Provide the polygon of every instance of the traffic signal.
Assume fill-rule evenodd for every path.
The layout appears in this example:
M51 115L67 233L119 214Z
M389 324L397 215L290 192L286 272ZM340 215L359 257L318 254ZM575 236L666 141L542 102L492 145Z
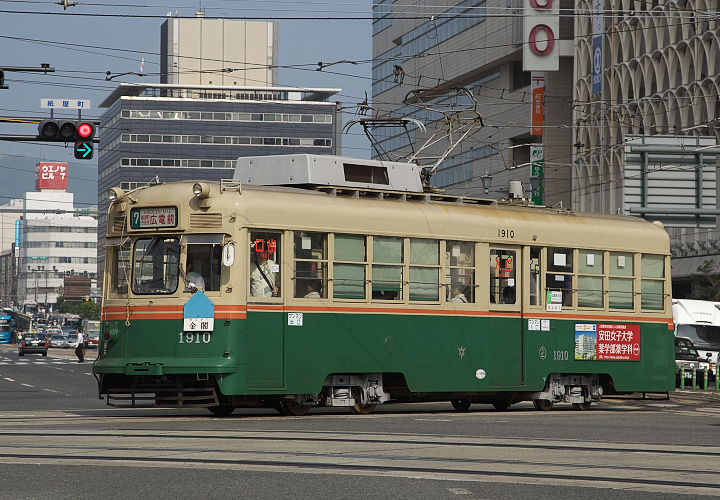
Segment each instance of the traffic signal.
M60 120L52 119L44 120L38 125L38 139L45 141L70 142L76 140L77 128L77 121L64 119Z
M95 132L95 127L93 123L87 122L78 122L76 130L76 140L74 150L75 159L91 159L94 154L94 146L93 139Z

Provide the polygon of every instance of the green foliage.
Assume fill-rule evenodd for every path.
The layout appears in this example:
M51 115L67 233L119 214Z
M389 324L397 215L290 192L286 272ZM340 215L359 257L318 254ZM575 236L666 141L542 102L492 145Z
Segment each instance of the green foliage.
M696 271L693 275L693 281L691 285L691 291L688 295L688 298L692 299L712 301L720 301L720 270L713 260L707 259L701 265L697 267Z
M63 297L58 297L58 305L61 313L76 314L86 319L93 320L100 320L100 314L101 304L94 302L71 302L65 301Z

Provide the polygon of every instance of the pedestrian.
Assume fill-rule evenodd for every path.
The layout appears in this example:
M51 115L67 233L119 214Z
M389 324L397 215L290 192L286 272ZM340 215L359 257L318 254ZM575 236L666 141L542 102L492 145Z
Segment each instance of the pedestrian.
M77 331L78 339L78 343L76 348L75 353L78 358L78 362L80 363L84 362L84 356L85 340L84 335L81 328L78 328Z

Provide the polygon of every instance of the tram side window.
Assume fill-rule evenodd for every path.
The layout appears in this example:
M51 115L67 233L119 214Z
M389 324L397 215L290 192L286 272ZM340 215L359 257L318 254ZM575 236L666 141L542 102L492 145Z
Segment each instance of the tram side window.
M295 280L295 298L327 298L327 233L297 232L294 234Z
M609 307L612 309L634 309L633 299L634 297L633 280L634 272L633 253L610 252L609 256L610 260L609 279Z
M403 238L376 236L373 240L372 290L372 300L403 300Z
M281 296L281 234L270 232L251 232L250 271L250 296L268 298Z
M449 285L447 292L447 301L455 303L475 303L475 284L474 280L475 262L475 243L471 242L451 241L446 241L446 261L448 265L449 276L446 277L446 281Z
M490 268L490 303L515 304L517 300L516 287L516 252L513 250L495 249L491 249L489 266Z
M410 270L409 289L411 301L439 301L439 288L440 264L439 260L440 248L438 240L416 239L410 239Z
M578 307L604 308L603 269L603 252L592 250L579 250L578 275Z
M541 249L537 247L531 247L530 252L530 271L529 275L530 305L537 306L542 304L541 279Z
M113 262L111 270L112 275L111 286L112 292L119 294L127 294L131 271L130 260L132 247L129 241L121 246L117 246L107 247L112 249L113 254L112 258Z
M573 250L568 248L548 248L547 253L547 261L546 288L548 292L548 304L560 304L567 307L572 306L573 302Z
M334 240L333 283L333 298L340 299L366 299L367 256L365 236L358 235L336 234Z
M215 244L189 244L187 247L187 257L185 270L186 274L186 280L185 291L192 291L189 283L194 283L196 287L208 291L220 291L221 265L221 260L222 246Z
M641 309L658 310L664 309L664 294L665 260L663 255L643 254L641 258Z
M179 266L180 246L177 238L171 238L156 236L155 237L138 239L135 244L133 267L133 294L172 294L177 290L179 278Z

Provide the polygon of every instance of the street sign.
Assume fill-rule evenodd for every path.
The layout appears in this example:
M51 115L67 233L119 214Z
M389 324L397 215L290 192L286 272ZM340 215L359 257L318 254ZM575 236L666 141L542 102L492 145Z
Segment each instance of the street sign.
M83 142L79 141L75 143L74 151L75 159L92 159L94 152L94 147L92 142Z
M44 109L91 109L91 100L59 98L42 98L41 101L40 107Z

